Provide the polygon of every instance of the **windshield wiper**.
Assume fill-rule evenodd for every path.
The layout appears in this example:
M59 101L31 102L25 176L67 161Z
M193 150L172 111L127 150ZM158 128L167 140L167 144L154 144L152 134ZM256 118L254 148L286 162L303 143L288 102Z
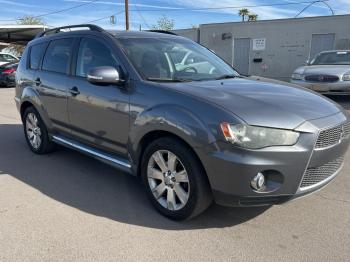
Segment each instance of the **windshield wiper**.
M191 82L193 81L189 79L173 78L175 79L169 78L147 78L147 80L157 82Z
M238 75L229 74L225 74L227 75L223 75L216 78L216 80L229 79L236 78L237 76Z

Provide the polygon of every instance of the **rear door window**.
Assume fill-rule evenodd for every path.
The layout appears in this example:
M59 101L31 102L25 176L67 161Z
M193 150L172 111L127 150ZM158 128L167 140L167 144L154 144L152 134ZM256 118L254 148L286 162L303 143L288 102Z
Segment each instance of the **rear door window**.
M72 51L74 43L74 38L66 38L64 39L54 40L50 42L45 55L44 57L42 69L48 71L65 74L68 73L70 59L72 54Z
M41 59L45 50L46 44L47 43L40 43L42 44L33 45L31 48L30 55L30 59L29 65L30 69L36 70L39 69Z

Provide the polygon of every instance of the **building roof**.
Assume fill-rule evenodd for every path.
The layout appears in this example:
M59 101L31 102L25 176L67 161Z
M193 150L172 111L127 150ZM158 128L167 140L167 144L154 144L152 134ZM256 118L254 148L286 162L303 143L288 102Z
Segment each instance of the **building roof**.
M46 30L48 26L40 25L0 25L0 42L9 43L11 43L16 42L14 43L24 44L32 40L38 33Z

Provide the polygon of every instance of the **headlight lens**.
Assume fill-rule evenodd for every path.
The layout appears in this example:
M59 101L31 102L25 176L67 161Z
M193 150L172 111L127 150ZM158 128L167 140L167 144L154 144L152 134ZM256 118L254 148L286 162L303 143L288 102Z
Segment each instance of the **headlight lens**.
M294 80L303 80L304 78L305 77L301 74L297 73L293 73L291 78Z
M298 140L300 133L288 130L269 128L252 126L240 124L236 125L232 125L228 123L221 123L221 129L226 140L238 146L250 149L258 149L273 146L287 146L294 145Z
M347 74L343 75L343 79L342 77L343 81L350 81L350 74Z

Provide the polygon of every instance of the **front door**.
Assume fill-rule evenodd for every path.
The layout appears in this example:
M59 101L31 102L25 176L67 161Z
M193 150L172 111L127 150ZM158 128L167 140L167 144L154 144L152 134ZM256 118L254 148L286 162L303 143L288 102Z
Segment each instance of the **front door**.
M107 44L98 39L87 37L89 38L82 38L80 42L75 71L74 75L70 81L68 96L68 112L72 134L73 138L81 142L124 157L127 157L127 151L126 146L128 138L129 124L129 95L127 91L115 85L104 86L91 84L86 78L88 71L92 68L100 66L112 66L117 68L119 64L117 57L110 49Z

